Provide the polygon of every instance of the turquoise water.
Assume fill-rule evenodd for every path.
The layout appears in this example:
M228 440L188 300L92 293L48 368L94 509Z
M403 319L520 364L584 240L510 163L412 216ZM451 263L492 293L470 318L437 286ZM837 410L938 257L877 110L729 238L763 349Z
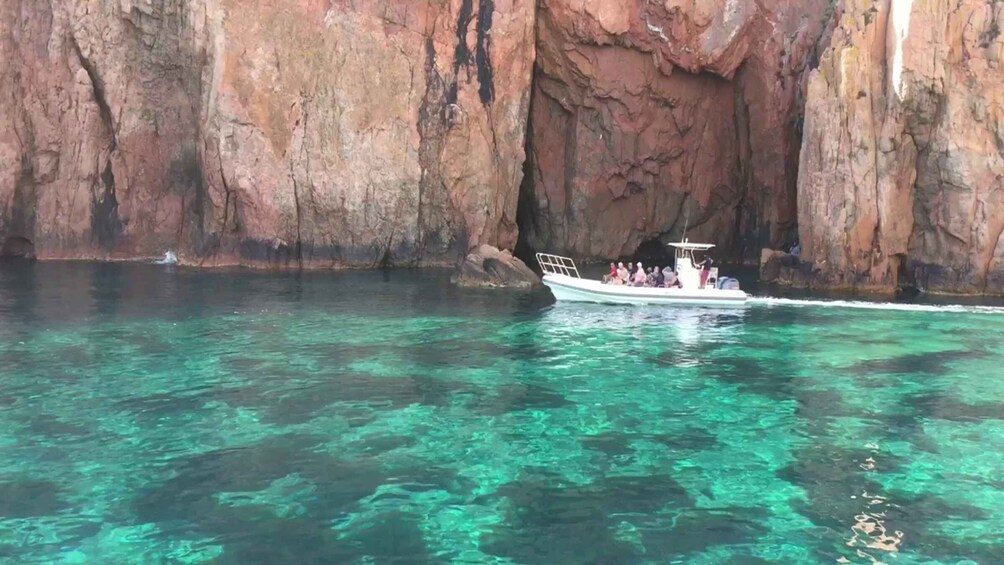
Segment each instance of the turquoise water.
M0 269L0 559L4 563L698 563L1004 563L1004 314L869 310L762 304L732 311L551 305L546 293L499 293L450 289L442 273L281 274L191 271L140 265L43 264Z

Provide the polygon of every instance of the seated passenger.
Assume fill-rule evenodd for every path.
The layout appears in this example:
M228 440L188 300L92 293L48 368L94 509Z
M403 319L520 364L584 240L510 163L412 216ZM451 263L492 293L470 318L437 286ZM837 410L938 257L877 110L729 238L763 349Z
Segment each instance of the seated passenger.
M645 286L647 276L643 267L642 263L637 263L637 268L633 277L633 286L640 287Z
M653 279L653 286L657 288L665 288L665 276L662 270L657 266L654 271Z
M622 262L618 264L617 276L617 280L616 284L626 284L629 280L629 271L625 267Z
M610 263L610 268L608 274L604 275L603 279L603 283L610 284L612 283L614 278L617 278L617 268L615 263Z
M682 283L676 273L667 267L664 271L665 279L665 286L668 288L683 288Z

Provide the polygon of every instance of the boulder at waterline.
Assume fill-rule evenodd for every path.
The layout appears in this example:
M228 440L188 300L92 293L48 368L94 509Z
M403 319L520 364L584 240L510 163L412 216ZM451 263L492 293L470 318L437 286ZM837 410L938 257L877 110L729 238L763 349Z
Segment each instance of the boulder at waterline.
M519 288L528 289L540 284L540 279L524 262L514 256L507 250L501 250L488 245L481 245L478 249L470 253L458 264L455 272L451 278L451 282L461 287L486 288Z

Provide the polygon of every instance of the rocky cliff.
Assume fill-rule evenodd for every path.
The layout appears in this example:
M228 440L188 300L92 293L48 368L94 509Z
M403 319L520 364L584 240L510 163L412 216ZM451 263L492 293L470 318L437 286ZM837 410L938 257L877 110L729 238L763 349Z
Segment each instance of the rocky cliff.
M1004 292L1004 112L1001 67L1004 6L997 0L446 0L433 2L310 0L0 0L0 255L112 259L151 257L173 248L189 264L323 267L450 264L483 245L512 250L519 236L525 246L595 260L636 253L682 235L718 243L720 258L755 260L763 249L803 244L798 282L832 287L887 290L903 284L957 292Z
M1000 67L1004 44L1004 3L992 0L929 1L885 0L870 2L843 0L837 5L835 30L819 66L809 80L798 192L799 221L803 261L812 271L810 283L833 287L886 290L905 283L948 292L1004 292L1004 107L1004 73Z
M813 58L827 18L828 0L669 0L651 3L634 0L545 0L538 11L538 53L532 105L529 168L521 204L530 245L580 257L607 258L630 254L645 243L679 238L686 224L690 237L713 242L734 258L755 259L763 247L786 245L797 237L795 192L800 141L801 81Z
M512 248L516 239L516 215L534 49L533 0L458 0L450 2L287 0L0 0L3 32L0 59L0 236L8 249L29 247L39 258L125 258L151 256L176 248L185 263L324 266L394 264L446 265L480 243Z

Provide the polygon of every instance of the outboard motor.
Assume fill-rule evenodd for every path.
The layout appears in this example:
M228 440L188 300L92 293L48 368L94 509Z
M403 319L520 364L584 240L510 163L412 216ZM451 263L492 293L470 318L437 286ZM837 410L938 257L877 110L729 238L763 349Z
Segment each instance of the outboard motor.
M722 277L718 282L717 288L724 290L740 290L740 285L738 279L730 277Z

